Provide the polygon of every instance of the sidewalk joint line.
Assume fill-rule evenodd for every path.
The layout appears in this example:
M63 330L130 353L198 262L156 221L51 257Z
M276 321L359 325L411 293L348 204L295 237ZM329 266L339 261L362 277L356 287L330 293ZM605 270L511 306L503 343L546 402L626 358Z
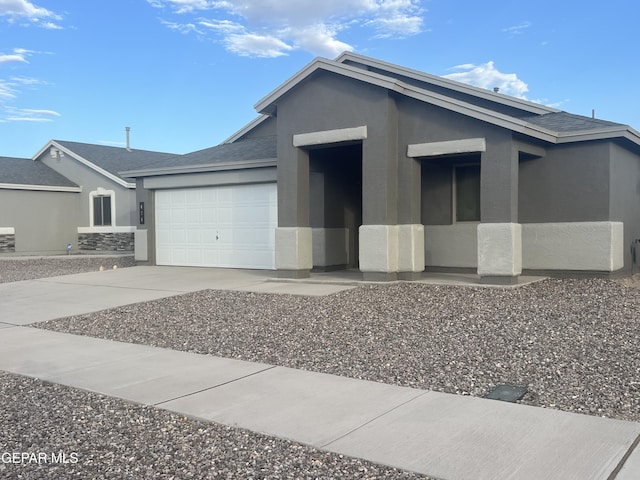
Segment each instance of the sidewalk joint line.
M264 372L272 369L277 368L276 364L260 370L225 382L208 387L204 388L200 390L177 396L173 398L156 403L150 405L155 406L161 406L161 405L169 402L201 393L210 390L224 386L247 378Z
M404 406L427 394L431 393L431 391L424 391L414 397L413 397L408 400L397 405L387 410L359 425L355 427L349 431L326 443L322 445L318 446L318 448L323 449L336 442L344 438L367 425L394 411L399 408Z
M628 459L637 447L640 442L640 435L638 435L635 440L631 445L615 468L607 478L607 480L614 480L618 475L624 466Z

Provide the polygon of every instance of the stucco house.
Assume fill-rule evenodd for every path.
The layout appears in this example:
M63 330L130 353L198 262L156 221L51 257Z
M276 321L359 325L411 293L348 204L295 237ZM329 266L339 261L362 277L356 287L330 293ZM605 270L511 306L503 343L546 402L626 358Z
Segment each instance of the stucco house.
M631 271L640 234L640 134L629 126L577 115L348 52L334 60L317 58L256 104L259 117L221 145L152 166L127 171L125 175L137 178L138 204L146 206L146 224L139 224L135 250L138 260L165 265L194 265L277 269L282 276L305 277L313 269L359 268L365 279L417 278L425 270L475 270L485 282L512 284L522 272L623 274Z
M134 234L138 220L134 179L121 176L118 172L137 165L176 156L172 154L56 140L51 140L30 159L0 158L0 250L21 253L65 253L69 244L74 252L80 250L133 251Z

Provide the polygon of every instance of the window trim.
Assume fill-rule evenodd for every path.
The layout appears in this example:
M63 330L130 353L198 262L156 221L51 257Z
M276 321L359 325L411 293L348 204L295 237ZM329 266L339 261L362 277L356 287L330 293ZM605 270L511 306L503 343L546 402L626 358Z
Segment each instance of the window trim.
M101 187L98 187L97 190L90 192L89 197L89 207L90 227L116 227L116 210L115 191L105 189ZM111 217L111 225L96 225L94 215L94 199L97 197L110 197Z

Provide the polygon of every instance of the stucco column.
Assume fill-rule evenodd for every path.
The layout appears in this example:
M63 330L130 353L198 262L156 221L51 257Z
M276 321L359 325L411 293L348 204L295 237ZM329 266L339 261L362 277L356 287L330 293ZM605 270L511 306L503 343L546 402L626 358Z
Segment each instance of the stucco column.
M309 276L312 265L312 232L310 227L309 208L309 156L305 150L293 146L292 139L283 135L278 138L278 227L275 233L275 263L279 276L300 278Z
M398 276L398 145L397 124L398 118L397 107L393 98L386 97L386 116L378 117L375 125L370 126L368 138L363 141L362 204L362 225L359 230L359 267L366 280L395 280Z
M412 280L420 277L425 268L425 242L424 227L421 223L421 164L419 160L405 156L400 158L398 168L398 277L407 280Z
M518 222L518 169L519 153L509 132L495 134L488 138L486 151L481 154L481 222L478 226L478 271L483 283L494 283L507 284L516 283L522 271L522 239L521 226Z

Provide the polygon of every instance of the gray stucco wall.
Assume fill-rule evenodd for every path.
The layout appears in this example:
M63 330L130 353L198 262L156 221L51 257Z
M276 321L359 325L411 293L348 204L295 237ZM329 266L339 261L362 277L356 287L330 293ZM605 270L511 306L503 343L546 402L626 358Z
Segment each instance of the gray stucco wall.
M135 225L135 189L130 189L123 187L67 155L59 159L52 158L47 150L37 159L71 180L78 185L82 186L83 190L81 194L79 222L76 226L85 227L90 226L90 192L95 191L98 187L114 191L116 201L115 226L128 226Z
M397 220L397 152L396 123L397 113L394 99L389 96L386 90L324 72L318 72L308 81L300 85L281 99L278 104L278 177L279 227L309 227L308 171L308 153L292 146L292 136L298 134L362 126L367 125L367 137L362 143L364 164L363 169L363 224L395 224Z
M588 142L581 144L571 144L549 147L545 157L521 161L519 167L519 222L526 223L598 221L610 220L609 187L610 182L609 171L610 148L606 142Z
M68 192L52 192L0 189L0 205L12 205L12 208L2 209L0 217L0 227L15 227L15 252L34 253L63 253L67 251L67 244L71 243L75 251L78 247L77 242L77 227L79 219L79 211L78 202L80 194Z
M625 270L631 270L632 262L631 248L633 241L640 238L640 156L612 142L610 146L611 158L610 163L611 167L610 186L610 216L612 221L622 221L624 225L624 260ZM637 272L640 261L640 243L639 241L636 254L637 263L635 267Z

